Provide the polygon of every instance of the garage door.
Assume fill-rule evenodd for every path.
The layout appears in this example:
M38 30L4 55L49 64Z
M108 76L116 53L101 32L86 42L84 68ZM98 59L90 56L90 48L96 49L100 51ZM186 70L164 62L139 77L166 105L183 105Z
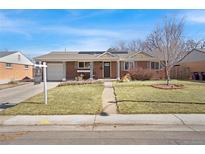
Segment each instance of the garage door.
M48 81L62 81L63 77L64 79L63 63L47 63L47 75Z

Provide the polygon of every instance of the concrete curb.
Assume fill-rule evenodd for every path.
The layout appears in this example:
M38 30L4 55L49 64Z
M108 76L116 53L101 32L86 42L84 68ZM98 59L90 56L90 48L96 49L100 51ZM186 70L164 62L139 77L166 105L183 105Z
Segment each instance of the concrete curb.
M16 116L8 119L2 122L2 125L7 125L5 126L14 125L92 125L94 121L95 117L95 115L56 115L48 116L44 115L40 116L28 116L24 115L26 116Z
M142 125L151 124L149 125L156 124L173 124L177 125L184 124L181 121L174 116L170 114L160 115L156 114L144 115L141 114L137 115L118 115L102 116L98 116L97 115L95 124L134 124L134 125L138 124Z
M0 124L4 126L11 126L20 125L24 126L29 125L83 125L92 125L90 126L99 125L205 125L205 114L147 114L127 115L117 114L113 114L108 116L92 115L42 115L32 116L28 115L8 116L0 116Z

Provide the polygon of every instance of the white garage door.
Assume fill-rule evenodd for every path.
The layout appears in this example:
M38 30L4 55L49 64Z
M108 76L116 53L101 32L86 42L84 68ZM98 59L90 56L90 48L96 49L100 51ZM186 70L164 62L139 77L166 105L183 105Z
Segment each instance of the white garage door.
M47 63L47 75L48 81L62 81L62 80L64 77L64 70L63 63Z

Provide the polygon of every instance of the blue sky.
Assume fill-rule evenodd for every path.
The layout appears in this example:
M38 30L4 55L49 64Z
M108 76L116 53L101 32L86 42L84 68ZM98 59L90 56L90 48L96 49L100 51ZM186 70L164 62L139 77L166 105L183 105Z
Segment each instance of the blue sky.
M128 41L135 39L143 39L154 29L155 25L160 24L165 16L174 16L177 18L185 17L185 36L189 38L200 39L205 37L205 10L0 10L0 50L15 50L23 51L27 56L32 57L52 51L64 51L66 49L70 51L87 50L105 50L113 46L118 42L122 40Z

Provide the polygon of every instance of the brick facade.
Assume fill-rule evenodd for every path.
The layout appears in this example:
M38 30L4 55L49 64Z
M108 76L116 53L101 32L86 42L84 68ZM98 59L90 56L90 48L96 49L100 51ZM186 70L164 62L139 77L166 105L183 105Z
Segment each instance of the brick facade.
M76 62L67 62L66 65L66 79L69 80L74 80L77 74L77 67L76 69L77 65L76 67Z
M100 62L94 62L94 68L93 66L94 72L94 78L97 79L102 79L103 77L103 72L102 74L103 68L102 64L104 63Z
M196 62L192 62L186 63L182 63L181 66L188 67L189 68L191 72L205 72L205 61L200 61Z
M74 80L78 75L77 71L78 67L77 68L78 62L66 62L66 79L69 80ZM104 77L103 62L98 61L94 61L96 62L93 62L93 78L96 79L103 79ZM117 62L113 61L114 62L110 62L111 71L110 74L110 78L112 79L116 79L117 77ZM150 69L150 62L146 61L136 61L135 63L135 67L137 68ZM158 69L154 75L154 79L160 79L164 78L164 71L159 71ZM120 77L124 76L125 74L129 72L130 71L124 71L124 64L122 61L120 64ZM88 76L87 80L89 78L89 74Z
M150 62L146 61L135 61L135 65L137 68L141 68L146 69L150 68L149 64L150 66Z
M26 77L28 77L32 79L33 79L33 66L29 65L28 68L25 68L25 65L21 64L10 64L13 66L10 68L6 68L6 63L2 63L1 61L0 66L0 80L21 80Z
M117 62L111 62L111 66L110 64L111 68L111 77L112 79L116 79L117 77Z

